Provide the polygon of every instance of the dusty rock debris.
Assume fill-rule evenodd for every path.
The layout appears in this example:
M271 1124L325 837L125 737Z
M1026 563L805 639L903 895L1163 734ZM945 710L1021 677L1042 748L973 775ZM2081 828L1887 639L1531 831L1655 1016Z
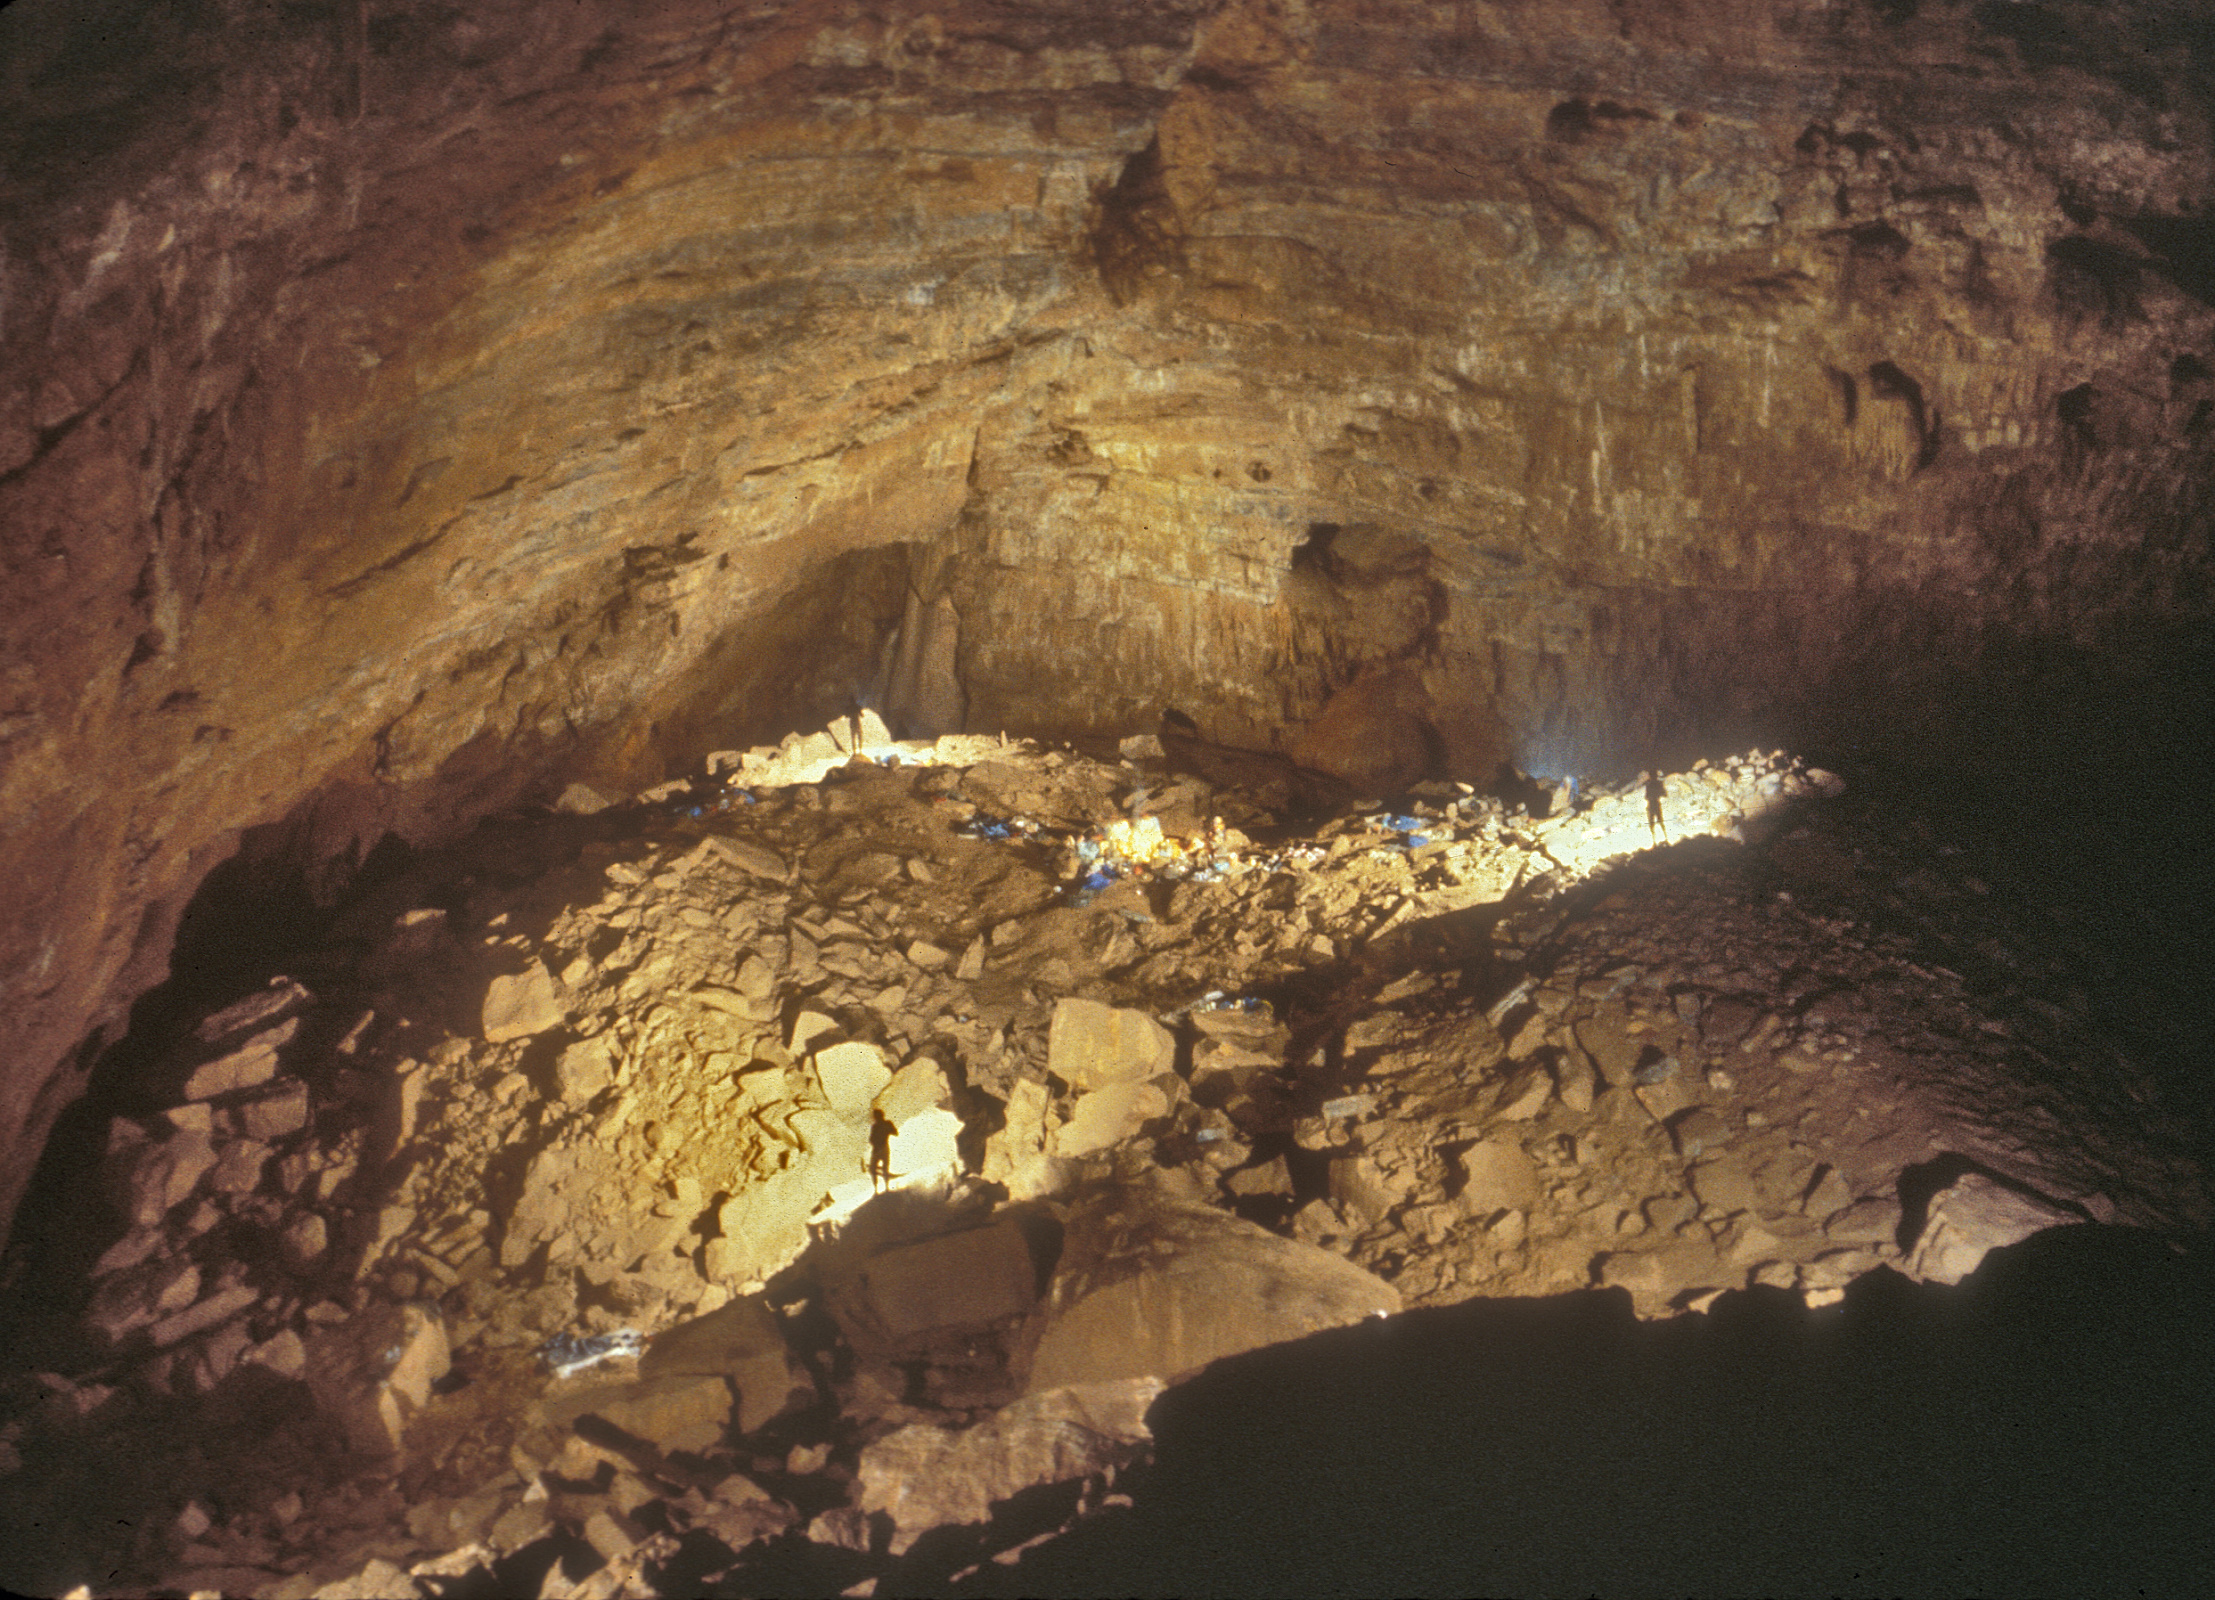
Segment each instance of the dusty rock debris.
M148 1107L114 1119L83 1199L113 1220L72 1322L78 1359L13 1379L1 1467L16 1517L82 1487L91 1462L161 1419L189 1419L205 1449L135 1492L136 1532L89 1543L130 1586L291 1599L490 1591L605 1597L966 1571L1019 1553L1099 1505L1147 1449L1152 1398L1218 1358L1412 1307L1606 1285L1661 1319L1757 1284L1825 1305L1878 1266L1949 1284L2032 1231L2089 1219L2171 1231L2207 1224L2201 1173L2147 1123L2144 1079L2066 1006L1974 990L1942 957L2008 936L1971 888L1856 822L1837 779L1773 751L1666 775L1657 844L1642 785L1532 785L1516 804L1450 782L1300 820L1171 763L1156 740L1119 759L967 735L906 744L851 728L740 754L628 802L515 817L370 886L285 973L180 1031ZM894 1126L886 1193L863 1170L874 1114Z

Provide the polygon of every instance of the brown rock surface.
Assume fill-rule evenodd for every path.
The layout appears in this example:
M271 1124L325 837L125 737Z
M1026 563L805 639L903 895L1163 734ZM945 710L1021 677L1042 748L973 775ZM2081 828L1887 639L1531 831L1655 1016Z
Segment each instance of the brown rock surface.
M936 1527L984 1521L995 1504L1031 1487L1104 1474L1137 1458L1151 1437L1144 1415L1163 1385L1158 1378L1140 1377L1062 1386L1024 1396L975 1427L955 1432L920 1423L905 1427L863 1450L860 1466L860 1510L886 1513L893 1522L892 1553L903 1553L920 1533Z
M1400 1309L1399 1293L1341 1258L1221 1214L1166 1205L1134 1195L1094 1196L1071 1217L1062 1261L1049 1291L1048 1319L1034 1356L1029 1381L1033 1393L1071 1385L1140 1378L1174 1381L1222 1357Z
M1950 686L2040 639L2115 653L2204 614L2204 552L2175 543L2205 476L2193 431L2214 318L2178 235L2211 199L2191 55L2137 50L2168 13L2151 0L2033 60L1973 7L1928 7L1882 26L1798 7L1505 7L1477 23L1411 3L1308 13L1246 33L1210 8L896 6L860 21L804 9L732 23L722 7L389 6L350 44L304 10L218 27L154 6L139 27L32 2L5 19L6 386L0 386L0 522L6 525L5 981L0 1118L17 1175L76 1086L58 1064L160 975L182 905L233 850L329 890L386 830L427 840L526 793L633 789L684 757L830 713L867 680L912 732L966 725L1107 732L1172 703L1222 738L1298 748L1366 783L1442 766L1472 778L1582 707L1608 749L1723 716L1790 715L1962 760Z

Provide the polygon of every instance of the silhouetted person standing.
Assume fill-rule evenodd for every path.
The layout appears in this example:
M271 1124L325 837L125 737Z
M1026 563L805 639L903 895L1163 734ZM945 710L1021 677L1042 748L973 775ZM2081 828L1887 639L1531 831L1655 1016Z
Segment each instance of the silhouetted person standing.
M896 1129L881 1109L873 1109L869 1136L870 1145L869 1172L872 1181L873 1193L889 1189L891 1180L890 1161L890 1148Z
M1646 803L1646 814L1651 838L1658 842L1666 838L1666 827L1662 809L1666 791L1661 773L1656 769L1647 775L1643 790Z

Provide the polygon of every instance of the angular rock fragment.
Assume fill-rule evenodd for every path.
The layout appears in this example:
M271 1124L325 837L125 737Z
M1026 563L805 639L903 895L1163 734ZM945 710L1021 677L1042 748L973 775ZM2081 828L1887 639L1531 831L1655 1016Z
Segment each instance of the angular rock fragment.
M1050 1135L1050 1094L1044 1085L1028 1079L1014 1083L1007 1101L1003 1128L987 1139L983 1178L1007 1186L1011 1198L1018 1201L1057 1192L1065 1180L1060 1158L1046 1154L1046 1143Z
M1977 1270L1986 1254L2049 1228L2082 1223L2085 1218L2050 1201L2018 1191L1982 1173L1969 1172L1937 1193L1929 1203L1925 1223L1902 1266L1910 1277L1953 1285Z
M1750 1177L1734 1160L1710 1159L1690 1168L1687 1173L1687 1181L1702 1205L1724 1215L1753 1210L1759 1205L1759 1195Z
M1460 1153L1462 1184L1453 1196L1467 1215L1482 1218L1504 1209L1528 1207L1540 1193L1536 1166L1518 1145L1503 1139L1480 1141Z
M711 848L729 864L754 877L775 883L783 883L789 874L789 866L776 852L754 841L711 835L708 842Z
M495 977L488 987L482 1007L482 1035L489 1044L533 1036L560 1025L564 1015L557 996L553 978L542 962L534 960L520 973Z
M189 1101L202 1101L263 1084L278 1072L280 1051L296 1035L301 1021L296 1017L256 1035L230 1053L196 1067L184 1084L183 1095Z
M581 782L572 782L565 787L554 804L554 809L565 814L590 816L608 809L612 803L609 799L588 785Z
M261 1028L307 1006L313 997L305 987L290 979L281 977L272 980L267 988L247 996L204 1019L194 1028L194 1037L204 1046L221 1047L252 1030Z
M729 1430L734 1405L729 1380L716 1375L676 1374L641 1380L624 1386L594 1403L593 1413L628 1434L665 1451L698 1453L718 1444Z
M737 1388L736 1424L739 1435L751 1434L814 1394L814 1385L805 1368L792 1355L774 1314L760 1297L746 1295L707 1315L676 1325L653 1338L640 1362L641 1380L685 1376L721 1378Z
M285 1138L307 1126L310 1119L310 1098L307 1086L296 1080L285 1084L275 1092L249 1102L238 1109L238 1121L241 1129L248 1139L266 1143Z
M830 1046L814 1053L814 1065L819 1083L832 1109L844 1118L865 1118L874 1100L893 1078L878 1047L862 1042L849 1042Z
M135 1332L194 1304L201 1285L201 1272L187 1257L165 1255L104 1277L98 1283L83 1318L88 1329L109 1345L120 1344Z
M1152 1078L1171 1071L1175 1061L1175 1039L1145 1013L1112 1008L1095 1001L1065 997L1057 1005L1049 1031L1048 1071L1079 1092Z
M218 1156L208 1131L178 1128L160 1138L144 1124L120 1118L111 1125L102 1172L117 1207L135 1229L151 1226L192 1193L204 1176L215 1166Z
M1508 1078L1496 1097L1493 1114L1507 1121L1527 1121L1537 1116L1552 1096L1553 1085L1545 1064L1539 1061L1528 1061Z
M432 1385L449 1370L450 1358L444 1323L435 1311L420 1305L375 1304L350 1319L318 1331L309 1342L306 1377L319 1408L343 1429L350 1444L367 1455L388 1456L399 1452L408 1422L430 1402Z
M888 1515L893 1525L889 1552L902 1555L921 1534L937 1527L984 1522L995 1505L1031 1487L1103 1474L1139 1458L1152 1438L1144 1417L1162 1385L1157 1378L1139 1377L1052 1388L1025 1396L974 1427L954 1432L926 1424L911 1424L865 1448L861 1456L859 1510Z
M1050 1146L1053 1155L1070 1160L1112 1147L1137 1134L1149 1122L1167 1115L1173 1102L1166 1086L1156 1081L1110 1082L1079 1097L1069 1123L1055 1131Z
M605 1034L576 1041L564 1048L555 1065L556 1094L564 1103L581 1106L597 1095L614 1079L616 1042Z
M157 1348L164 1348L211 1328L255 1304L260 1293L249 1285L238 1284L221 1290L205 1299L154 1324L148 1333Z
M1028 1313L1038 1298L1037 1267L1026 1235L1012 1216L993 1223L878 1251L838 1279L831 1291L832 1309L856 1345L876 1349L894 1348L931 1332L981 1327Z
M1029 1385L1034 1392L1065 1385L1144 1377L1173 1381L1217 1359L1401 1308L1400 1296L1391 1286L1337 1256L1216 1211L1163 1204L1135 1192L1094 1196L1068 1218L1062 1259L1051 1286L1047 1325L1034 1355Z
M1696 1238L1672 1241L1650 1250L1608 1254L1600 1264L1599 1281L1603 1286L1625 1288L1631 1293L1634 1308L1641 1317L1663 1316L1688 1297L1707 1290L1737 1286L1743 1274L1722 1264L1708 1240Z

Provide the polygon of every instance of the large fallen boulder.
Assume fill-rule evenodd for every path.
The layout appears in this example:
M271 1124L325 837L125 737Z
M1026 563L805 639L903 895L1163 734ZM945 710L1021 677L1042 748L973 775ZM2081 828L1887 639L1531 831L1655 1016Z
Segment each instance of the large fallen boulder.
M1023 1397L970 1429L952 1431L921 1423L904 1427L865 1448L860 1458L859 1507L867 1513L886 1512L893 1524L889 1552L902 1555L920 1535L936 1527L980 1523L990 1518L992 1506L1032 1487L1099 1475L1137 1460L1152 1440L1144 1416L1162 1386L1158 1379L1143 1377L1051 1389Z
M1142 1012L1112 1008L1097 1001L1065 997L1058 1004L1049 1028L1049 1071L1080 1094L1114 1084L1151 1079L1174 1069L1175 1041L1163 1027Z
M1138 1192L1117 1189L1078 1203L1066 1223L1063 1253L1048 1294L1047 1321L1033 1358L1028 1386L1033 1393L1070 1385L1142 1378L1175 1381L1221 1358L1401 1309L1401 1297L1393 1287L1340 1257L1213 1210L1173 1204Z
M774 1312L758 1295L739 1298L713 1312L665 1330L651 1341L640 1363L640 1378L649 1381L681 1377L714 1377L728 1380L738 1391L737 1430L742 1435L752 1433L813 1394L813 1384L804 1366L792 1357Z
M1924 1225L1902 1268L1911 1277L1951 1285L1974 1273L1989 1251L2008 1246L2045 1229L2083 1222L2084 1216L2010 1187L1981 1173L1969 1172L1931 1198Z
M850 1340L873 1351L898 1349L941 1332L976 1329L1028 1314L1037 1302L1037 1268L1028 1238L1014 1216L1003 1216L991 1224L876 1250L830 1285L830 1308Z

